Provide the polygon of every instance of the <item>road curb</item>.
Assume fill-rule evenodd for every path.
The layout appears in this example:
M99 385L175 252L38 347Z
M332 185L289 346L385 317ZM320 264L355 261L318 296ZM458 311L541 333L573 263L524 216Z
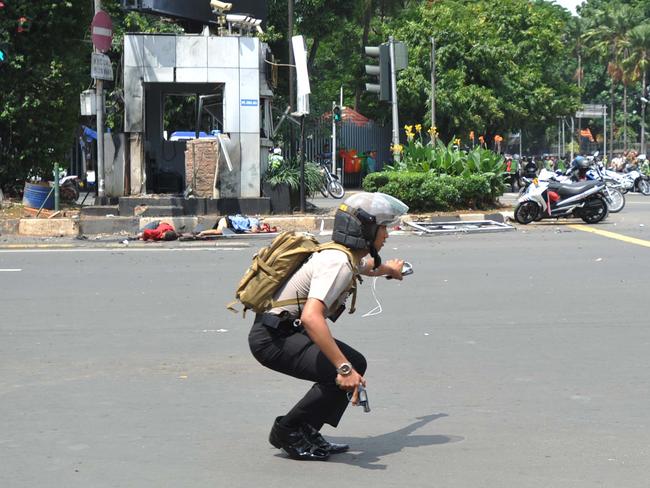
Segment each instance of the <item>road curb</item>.
M0 234L5 236L26 237L86 237L91 239L97 236L117 238L136 235L146 224L156 220L170 222L179 232L189 233L198 228L212 228L222 215L187 216L177 217L121 217L110 214L105 216L84 216L80 218L65 218L43 219L28 218L0 220ZM261 220L272 227L277 227L279 231L303 231L317 233L323 231L332 231L334 220L333 214L299 215L262 216ZM513 211L498 211L489 213L430 214L410 214L400 218L402 224L408 221L433 221L437 222L452 221L490 220L502 223L513 219Z
M23 236L46 237L53 237L76 236L79 234L79 225L78 220L70 218L63 218L59 219L20 219L18 226L18 234Z

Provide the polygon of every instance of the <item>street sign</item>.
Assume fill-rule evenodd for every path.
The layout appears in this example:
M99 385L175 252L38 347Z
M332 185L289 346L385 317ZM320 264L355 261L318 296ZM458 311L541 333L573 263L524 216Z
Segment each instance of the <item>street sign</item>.
M109 81L113 81L114 77L113 72L112 65L109 57L103 54L99 53L92 53L91 64L91 77L96 79Z
M606 106L597 104L585 104L582 106L582 110L577 111L575 117L578 118L598 118L603 116L606 112Z
M92 43L98 51L103 52L109 51L111 48L113 31L112 26L112 21L109 15L106 12L100 11L95 14L91 25Z

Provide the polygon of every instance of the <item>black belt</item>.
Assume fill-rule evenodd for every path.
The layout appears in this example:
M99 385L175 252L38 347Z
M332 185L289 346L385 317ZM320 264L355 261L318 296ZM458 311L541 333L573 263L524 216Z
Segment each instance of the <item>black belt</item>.
M296 319L289 317L267 313L256 314L255 322L263 325L271 329L277 330L287 334L292 334L298 332L302 332L304 329L301 324L300 319Z

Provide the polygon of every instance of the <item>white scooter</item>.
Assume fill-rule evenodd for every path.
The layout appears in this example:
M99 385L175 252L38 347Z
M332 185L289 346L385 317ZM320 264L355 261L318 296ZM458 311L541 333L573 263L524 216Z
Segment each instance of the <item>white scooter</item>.
M577 217L589 224L595 224L606 218L609 212L605 194L606 187L604 182L592 180L576 183L564 183L556 181L543 172L540 176L549 177L545 180L535 178L520 196L514 213L515 219L518 223L526 225L534 221L549 218L564 218Z

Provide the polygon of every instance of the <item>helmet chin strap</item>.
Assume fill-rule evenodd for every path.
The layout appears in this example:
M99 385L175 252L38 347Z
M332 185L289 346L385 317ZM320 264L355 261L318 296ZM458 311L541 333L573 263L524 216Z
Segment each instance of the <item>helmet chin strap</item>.
M369 253L373 259L374 263L373 269L374 269L378 268L381 264L381 258L377 250L375 249L374 244L369 244Z

